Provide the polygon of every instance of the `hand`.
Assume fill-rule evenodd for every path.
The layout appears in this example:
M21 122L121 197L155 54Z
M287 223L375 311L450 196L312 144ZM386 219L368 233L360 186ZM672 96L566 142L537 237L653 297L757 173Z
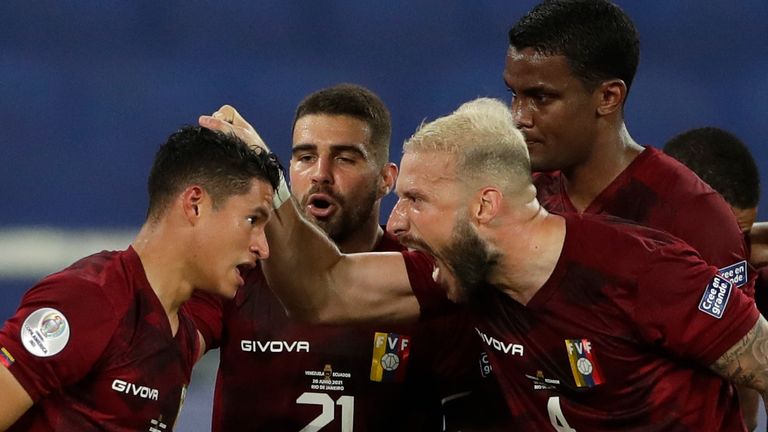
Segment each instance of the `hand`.
M261 148L269 153L269 148L253 127L239 114L235 108L229 105L223 105L220 109L209 116L203 115L199 117L199 125L206 128L226 133L233 134L253 148Z

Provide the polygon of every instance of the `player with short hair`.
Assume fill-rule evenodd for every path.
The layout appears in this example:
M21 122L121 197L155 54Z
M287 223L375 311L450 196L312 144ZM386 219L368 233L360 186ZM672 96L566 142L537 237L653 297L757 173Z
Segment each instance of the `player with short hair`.
M16 313L0 330L0 429L14 431L104 431L171 430L182 405L193 365L200 354L196 326L181 306L195 288L231 298L243 283L244 272L270 253L263 229L273 210L273 190L278 184L280 167L272 155L251 148L237 138L198 127L186 127L171 135L158 151L148 180L149 204L146 221L131 245L124 251L104 251L85 258L46 278L26 292Z
M550 213L538 203L529 168L526 144L504 103L482 98L464 105L452 114L421 126L405 144L396 191L399 197L386 228L411 248L426 251L436 258L435 278L443 283L450 298L466 301L471 309L478 337L484 342L517 430L600 431L694 430L699 431L745 430L738 403L731 393L730 380L768 393L768 359L761 347L768 343L768 322L758 314L751 299L677 237L632 222L608 216ZM406 266L398 255L382 253L341 254L301 218L293 203L287 201L279 207L266 232L271 240L288 247L277 250L262 267L288 309L306 319L327 322L355 319L391 319L411 317L442 308L437 293L408 286ZM365 284L365 291L348 289L351 284ZM289 252L301 243L301 254ZM302 273L291 271L301 261Z
M511 27L503 79L513 94L511 106L516 124L526 138L539 200L549 211L614 215L669 232L683 239L701 253L707 261L722 268L745 265L746 249L730 209L720 196L681 164L654 148L640 146L631 138L624 121L623 110L639 61L639 41L637 32L629 17L617 6L605 0L585 1L543 1ZM752 288L750 281L742 280L737 283L751 296ZM719 227L716 232L701 229L702 225Z
M518 21L509 31L509 43L503 75L505 83L512 93L511 109L517 125L526 138L539 202L551 212L614 215L671 233L694 247L708 263L718 266L726 276L737 278L737 285L750 296L754 296L755 271L747 261L748 253L737 223L728 206L719 195L681 164L653 147L640 145L631 137L624 120L624 108L639 62L639 36L630 18L616 5L606 0L556 0L542 2ZM757 399L755 393L740 392L749 424L756 423ZM713 231L702 226L719 227Z
M758 203L760 195L760 182L759 173L755 161L746 145L732 133L716 127L703 127L689 130L675 136L664 145L664 152L687 166L726 200L737 219L741 231L748 234L756 220Z
M368 431L443 430L441 396L463 390L470 373L478 371L477 350L466 350L468 358L464 363L458 348L463 343L475 343L474 336L453 322L438 317L409 325L376 324L333 326L307 324L289 318L260 271L254 270L233 300L222 303L197 295L189 304L209 349L220 348L220 361L214 396L213 431L286 431L315 430ZM290 171L291 189L304 216L327 235L342 252L390 252L402 258L409 265L409 284L435 284L431 277L432 260L422 253L409 252L379 225L380 200L392 189L398 170L388 157L391 128L389 112L378 96L362 86L341 83L310 94L298 105L293 125L293 141ZM212 116L201 117L201 125L227 130L240 124L240 116L230 107L224 107ZM302 265L293 269L299 274Z

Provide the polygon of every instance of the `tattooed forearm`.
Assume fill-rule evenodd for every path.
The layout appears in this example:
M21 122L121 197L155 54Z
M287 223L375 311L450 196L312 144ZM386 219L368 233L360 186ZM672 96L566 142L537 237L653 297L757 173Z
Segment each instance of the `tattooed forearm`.
M710 366L713 371L734 383L757 389L765 396L768 392L768 322L761 316L753 328L737 343Z

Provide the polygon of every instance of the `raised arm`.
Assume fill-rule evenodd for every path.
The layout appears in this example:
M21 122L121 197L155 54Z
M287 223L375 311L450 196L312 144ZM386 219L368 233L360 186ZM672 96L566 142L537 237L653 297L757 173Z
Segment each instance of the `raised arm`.
M768 323L761 315L751 330L738 342L710 366L713 371L734 383L756 389L762 394L764 402L768 401Z
M305 219L285 186L276 191L274 216L267 226L266 231L271 250L269 259L261 263L270 286L280 299L289 314L300 319L317 322L382 321L414 320L420 313L419 303L413 293L403 255L399 253L386 253L342 254L331 240L318 228ZM235 134L251 145L267 148L263 141L252 127L233 107L226 105L211 116L200 116L200 126Z
M268 241L273 245L270 258L263 263L263 268L269 284L281 300L289 313L301 319L322 322L372 321L398 321L415 319L419 314L419 305L412 291L403 255L393 252L342 254L331 240L319 229L302 217L294 201L290 199L275 210L275 214L266 229Z

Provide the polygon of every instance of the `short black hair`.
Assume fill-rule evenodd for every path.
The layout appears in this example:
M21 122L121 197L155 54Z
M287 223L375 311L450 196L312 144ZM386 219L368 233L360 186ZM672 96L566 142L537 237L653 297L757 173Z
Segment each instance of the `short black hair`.
M757 207L760 195L760 182L758 169L751 153L747 147L740 139L730 132L714 127L704 127L689 130L674 137L667 142L664 147L664 152L678 160L695 172L701 179L722 195L731 206L741 209L747 209Z
M148 178L149 204L147 218L156 219L160 217L175 197L190 185L197 184L204 188L211 197L214 209L231 196L246 193L250 190L253 178L266 181L275 189L278 185L281 168L274 154L253 149L235 136L195 126L185 126L170 136L157 152Z
M630 18L616 5L608 1L600 0L548 0L536 6L509 30L509 45L519 50L531 48L544 55L563 55L567 60L575 76L579 78L588 90L593 90L603 81L617 78L623 80L629 91L639 63L639 35Z
M391 120L390 113L381 99L372 91L359 85L346 83L342 83L314 92L303 99L297 108L293 124L294 129L297 120L307 115L343 115L356 118L369 125L371 132L371 146L379 166L384 166L389 160L389 149L391 137Z

